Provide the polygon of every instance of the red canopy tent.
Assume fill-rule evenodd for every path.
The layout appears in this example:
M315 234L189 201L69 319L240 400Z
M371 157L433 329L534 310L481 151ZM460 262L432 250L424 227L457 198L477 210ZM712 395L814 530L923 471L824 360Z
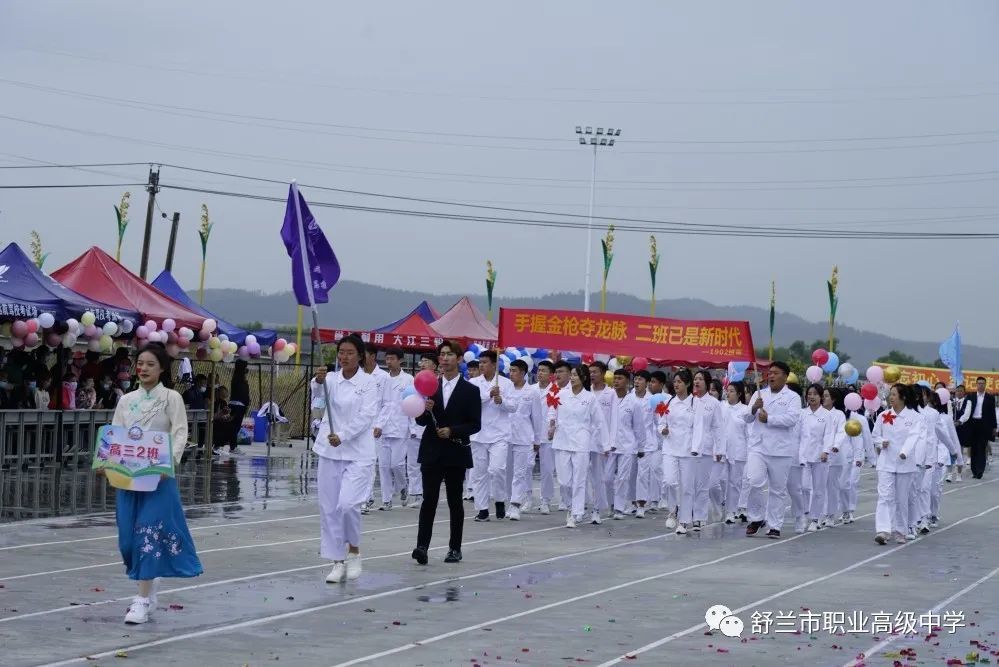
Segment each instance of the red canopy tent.
M168 318L174 319L178 326L186 326L199 331L206 317L188 309L178 302L167 296L129 271L97 246L91 248L79 257L52 273L52 278L81 294L108 304L137 311L145 319L150 319L159 323Z
M474 305L468 297L463 297L438 319L429 325L444 338L455 339L465 344L474 343L486 348L496 348L499 336L498 329Z

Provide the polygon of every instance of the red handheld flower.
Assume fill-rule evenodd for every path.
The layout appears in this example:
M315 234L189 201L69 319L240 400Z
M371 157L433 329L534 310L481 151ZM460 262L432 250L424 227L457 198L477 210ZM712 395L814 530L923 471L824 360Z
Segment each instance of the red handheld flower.
M889 411L885 411L887 412L882 413L882 420L884 424L893 425L896 415Z
M668 404L664 402L658 404L655 410L656 414L660 417L662 417L669 414L669 408Z
M546 400L548 407L557 409L561 405L559 397L557 391L549 391L546 396Z

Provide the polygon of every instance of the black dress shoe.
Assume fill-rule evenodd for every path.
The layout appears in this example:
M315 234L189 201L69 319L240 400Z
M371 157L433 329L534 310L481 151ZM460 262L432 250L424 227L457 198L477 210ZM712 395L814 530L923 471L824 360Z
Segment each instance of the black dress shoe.
M504 519L506 515L505 508L505 503L501 502L495 502L496 512L496 519Z
M746 536L753 536L757 534L760 529L764 526L764 522L758 521L753 521L748 524L746 530Z
M444 560L445 563L456 563L462 561L462 554L460 550L449 549L449 550Z
M474 520L477 522L485 522L490 521L488 510L479 511Z
M775 529L770 529L767 534L767 537L771 539L779 539L781 535L779 530Z
M417 546L413 551L411 555L412 558L417 561L419 565L427 565L428 561L428 551L426 547Z

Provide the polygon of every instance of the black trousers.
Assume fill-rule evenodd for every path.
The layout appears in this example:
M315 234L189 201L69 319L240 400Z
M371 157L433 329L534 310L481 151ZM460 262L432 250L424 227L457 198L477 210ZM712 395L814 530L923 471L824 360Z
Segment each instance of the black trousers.
M992 432L984 420L977 420L971 419L968 423L969 428L971 456L970 466L974 477L980 479L983 475L986 467L987 457L987 444L991 440Z
M429 549L442 481L445 487L450 516L450 532L449 549L461 550L464 519L464 511L462 498L463 492L465 469L461 467L447 467L434 464L421 466L423 482L423 501L420 509L417 545Z

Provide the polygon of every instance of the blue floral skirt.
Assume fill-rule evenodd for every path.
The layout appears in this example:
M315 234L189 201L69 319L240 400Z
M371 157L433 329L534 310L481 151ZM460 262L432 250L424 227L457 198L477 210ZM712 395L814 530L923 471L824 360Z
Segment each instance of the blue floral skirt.
M149 580L159 577L195 577L204 572L187 526L176 481L173 477L161 480L155 492L144 492L117 490L116 510L119 549L129 578L135 580Z

